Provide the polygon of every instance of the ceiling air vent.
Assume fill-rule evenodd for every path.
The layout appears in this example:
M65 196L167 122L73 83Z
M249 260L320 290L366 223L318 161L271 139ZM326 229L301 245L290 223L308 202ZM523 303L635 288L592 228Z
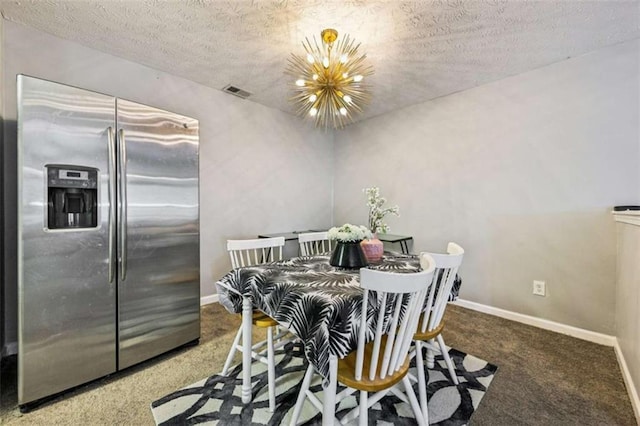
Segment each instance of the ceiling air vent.
M234 95L244 99L248 98L252 94L248 92L232 85L226 85L222 90L226 92Z

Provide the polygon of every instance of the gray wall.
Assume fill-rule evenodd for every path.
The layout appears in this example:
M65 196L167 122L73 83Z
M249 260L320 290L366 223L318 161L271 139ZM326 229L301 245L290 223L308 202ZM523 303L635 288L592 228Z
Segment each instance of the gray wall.
M22 73L113 95L194 117L200 120L201 285L201 295L214 294L214 281L231 268L225 246L225 239L254 237L261 233L328 227L331 223L332 207L333 144L331 134L313 131L312 127L295 117L174 76L9 22L5 20L3 97L7 120L12 124L6 127L4 146L6 151L4 187L8 190L7 199L15 198L15 158L16 74ZM6 342L16 341L16 284L15 267L9 267L5 275ZM8 266L15 266L15 211L7 207L5 219L9 232L6 239Z
M463 279L462 298L472 301L607 334L614 334L616 249L614 224L610 212L614 205L640 202L639 185L639 77L638 64L639 40L604 49L486 85L401 110L351 126L336 136L334 190L335 222L367 223L362 187L378 185L391 203L400 205L401 217L388 220L393 232L415 236L414 250L444 251L447 241L457 241L467 252L461 271ZM532 296L532 280L546 280L547 297Z

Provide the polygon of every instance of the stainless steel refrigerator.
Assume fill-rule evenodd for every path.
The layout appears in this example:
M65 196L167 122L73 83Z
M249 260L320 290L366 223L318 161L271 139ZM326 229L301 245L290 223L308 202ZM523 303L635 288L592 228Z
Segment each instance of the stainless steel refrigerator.
M198 165L199 133L197 120L118 98L26 76L18 76L18 287L19 317L18 391L20 407L27 408L33 402L128 367L182 345L199 340L199 188Z

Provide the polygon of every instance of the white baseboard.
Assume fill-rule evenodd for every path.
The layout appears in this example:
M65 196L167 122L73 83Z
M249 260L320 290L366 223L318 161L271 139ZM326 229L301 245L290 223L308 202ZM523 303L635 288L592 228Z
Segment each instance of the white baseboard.
M485 313L507 319L544 329L567 335L584 340L603 345L613 347L616 343L616 337L583 329L552 321L501 309L462 299L459 299L452 304L473 310Z
M640 398L638 394L638 389L634 383L629 370L625 359L617 339L616 340L614 346L615 351L616 355L622 374L625 384L635 415L637 423L640 425Z
M212 294L214 295L205 296L201 297L200 301L200 305L203 306L208 304L217 303L219 302L219 298L218 294Z

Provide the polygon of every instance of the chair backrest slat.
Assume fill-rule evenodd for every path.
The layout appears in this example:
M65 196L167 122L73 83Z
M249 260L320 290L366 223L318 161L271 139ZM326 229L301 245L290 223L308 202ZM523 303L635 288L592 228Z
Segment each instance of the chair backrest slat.
M282 260L282 248L285 243L284 237L277 237L273 238L264 238L241 240L227 240L227 248L233 268L252 266L278 260Z
M422 254L421 261L426 266L422 272L414 273L399 273L378 271L364 268L360 270L360 285L365 290L362 307L360 328L354 376L359 381L362 377L363 362L366 343L367 311L369 302L374 299L370 296L371 292L375 292L375 300L378 308L378 312L369 369L367 373L369 380L382 379L398 370L406 362L412 338L417 327L419 318L429 285L432 281L435 263L428 254Z
M394 370L397 361L399 348L396 344L396 333L398 333L398 320L399 320L402 307L402 298L397 296L396 296L394 313L392 318L391 329L387 335L387 342L385 353L383 359L383 364L380 373L380 377L383 378L387 376L389 372Z
M369 379L371 380L375 377L376 371L376 366L378 365L379 357L380 347L382 340L383 331L384 315L384 309L380 309L377 323L375 336L374 351L372 355L371 365L369 375ZM385 306L387 299L387 295L388 294L384 293L380 301L379 306Z
M458 267L455 267L450 269L444 270L440 282L441 289L438 292L437 298L434 304L430 320L431 324L431 327L437 326L442 319L453 283L457 272Z
M303 233L297 235L300 247L301 256L310 256L331 251L331 242L328 238L328 231L322 232Z
M424 296L420 301L418 297L414 297L413 302L415 306L412 310L413 317L411 320L410 324L413 324L417 326L422 310L424 300ZM410 328L406 330L404 341L404 345L402 349L403 353L408 352L413 339L414 332L415 328Z
M369 291L365 289L363 296L363 302L362 306L360 326L358 338L358 345L356 357L356 371L355 376L356 380L361 380L362 376L362 372L364 361L364 351L360 348L363 347L365 343L366 331L368 322L366 313L368 312L368 303Z
M422 333L433 330L439 326L444 315L450 293L453 286L458 269L462 262L464 255L464 250L457 244L450 242L447 248L447 254L423 253L421 254L429 254L435 262L436 266L426 303L423 312L419 330Z

